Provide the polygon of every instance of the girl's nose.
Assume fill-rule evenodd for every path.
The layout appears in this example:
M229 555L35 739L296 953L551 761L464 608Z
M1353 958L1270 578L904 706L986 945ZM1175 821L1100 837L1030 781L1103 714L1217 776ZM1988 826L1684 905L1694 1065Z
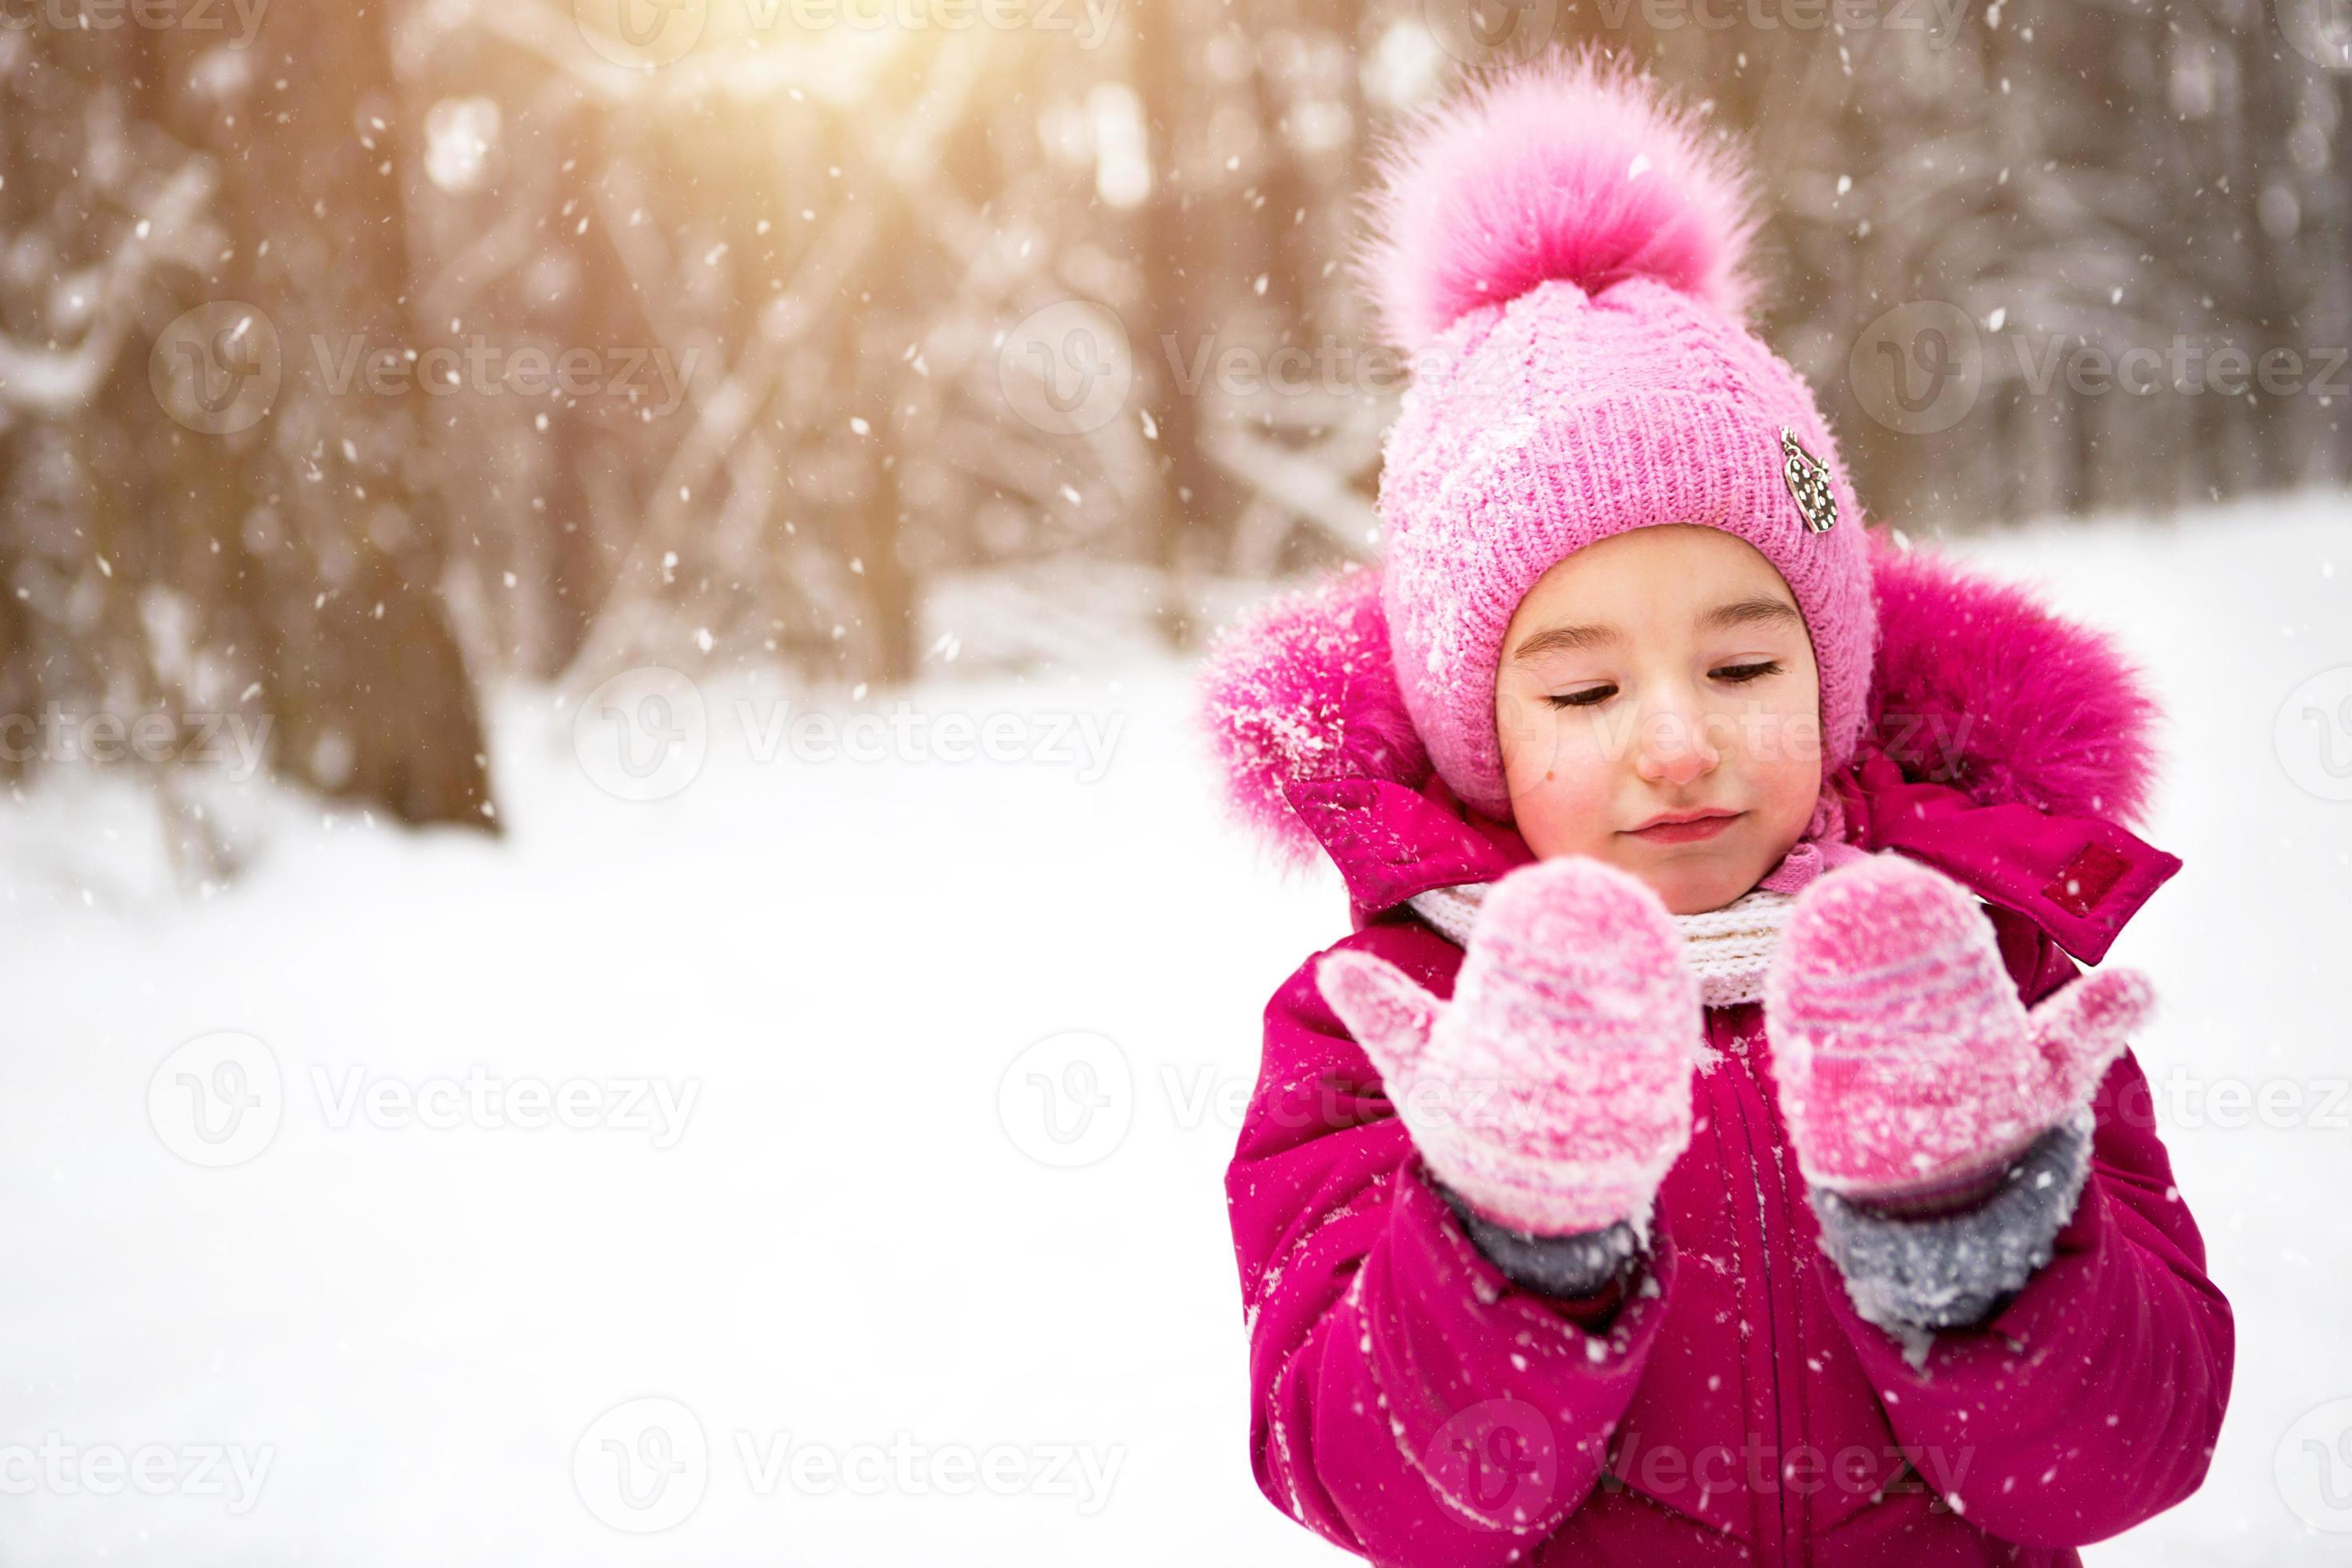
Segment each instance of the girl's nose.
M1680 787L1704 776L1718 765L1721 759L1694 709L1678 702L1662 704L1644 715L1636 757L1637 773L1647 782Z

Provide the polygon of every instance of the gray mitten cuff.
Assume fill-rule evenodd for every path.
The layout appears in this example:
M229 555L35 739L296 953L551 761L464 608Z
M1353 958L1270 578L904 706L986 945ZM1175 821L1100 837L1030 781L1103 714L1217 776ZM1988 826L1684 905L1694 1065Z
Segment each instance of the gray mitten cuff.
M1837 1263L1860 1316L1894 1332L1971 1326L1999 1314L2038 1268L2051 1260L2053 1237L2071 1219L2088 1175L2091 1126L2086 1114L2051 1128L2009 1164L2000 1186L1979 1206L1953 1215L1908 1219L1881 1214L1816 1186L1809 1196L1821 1226L1821 1246Z
M1599 1292L1622 1273L1630 1274L1641 1247L1632 1224L1620 1220L1604 1228L1560 1236L1538 1236L1515 1230L1481 1216L1442 1183L1432 1184L1461 1220L1475 1247L1512 1282L1525 1289L1557 1297L1580 1297Z

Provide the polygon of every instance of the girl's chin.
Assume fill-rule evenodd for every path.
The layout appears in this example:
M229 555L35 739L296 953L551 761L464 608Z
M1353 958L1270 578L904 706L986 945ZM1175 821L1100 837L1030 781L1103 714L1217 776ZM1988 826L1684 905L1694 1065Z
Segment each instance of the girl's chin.
M1636 864L1620 860L1619 865L1645 882L1675 915L1706 913L1728 906L1753 888L1764 873L1748 874L1739 862L1747 858L1720 852L1700 853L1715 847L1698 845L1675 847L1672 855L1650 849L1633 858Z

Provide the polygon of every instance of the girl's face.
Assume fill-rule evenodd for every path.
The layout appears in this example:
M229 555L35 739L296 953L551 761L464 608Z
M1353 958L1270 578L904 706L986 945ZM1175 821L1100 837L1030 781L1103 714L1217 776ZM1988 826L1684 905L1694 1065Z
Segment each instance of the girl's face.
M1496 719L1516 826L1538 858L1584 854L1638 876L1678 915L1720 909L1752 889L1796 842L1809 822L1822 788L1818 672L1808 630L1783 578L1753 545L1718 528L1680 524L1637 528L1577 551L1549 568L1520 603L1507 631L1496 684ZM1653 823L1701 814L1713 818L1675 828Z

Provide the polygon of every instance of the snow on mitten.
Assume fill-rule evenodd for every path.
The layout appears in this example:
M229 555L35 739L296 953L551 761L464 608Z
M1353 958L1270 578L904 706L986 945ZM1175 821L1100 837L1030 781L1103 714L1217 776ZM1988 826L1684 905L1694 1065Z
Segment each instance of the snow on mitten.
M1438 1001L1393 965L1367 952L1335 952L1318 967L1318 986L1380 1070L1388 1095L1432 1173L1482 1215L1521 1233L1541 1236L1591 1231L1622 1220L1645 1229L1655 1190L1692 1134L1691 1074L1701 1054L1703 1023L1696 983L1683 960L1680 935L1659 897L1633 876L1582 856L1521 866L1496 883L1481 906L1450 1003Z
M1765 984L1765 1011L1780 1079L1780 1104L1801 1172L1813 1184L1860 1203L1891 1203L2002 1169L2054 1126L2075 1119L2092 1100L2103 1074L2153 1005L2149 982L2134 970L2095 971L2026 1011L2001 962L1992 925L1966 889L1927 865L1887 852L1822 876L1797 897Z

